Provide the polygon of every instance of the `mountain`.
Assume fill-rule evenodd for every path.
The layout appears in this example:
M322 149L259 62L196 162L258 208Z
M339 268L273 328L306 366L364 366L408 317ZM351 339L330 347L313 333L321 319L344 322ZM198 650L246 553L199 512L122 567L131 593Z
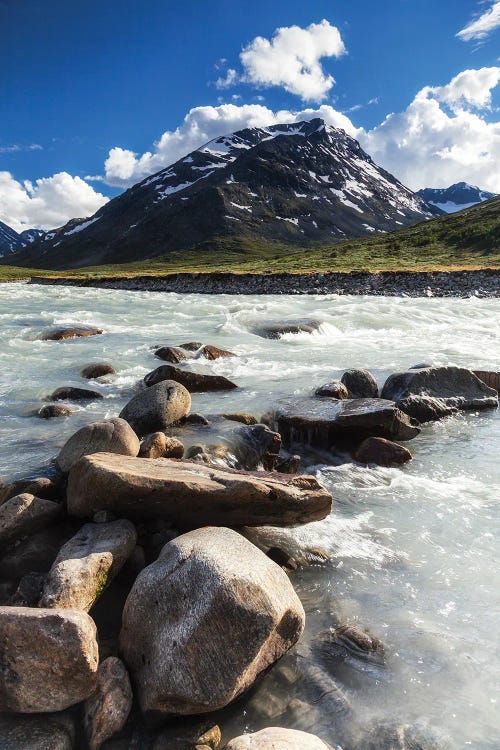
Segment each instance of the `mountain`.
M20 234L4 223L0 221L0 258L23 249L44 235L43 230L33 229L25 230Z
M427 188L420 190L417 194L425 201L446 213L452 213L472 206L490 199L497 196L496 194L481 190L477 187L464 182L460 182L443 189Z
M32 246L10 260L14 264L41 268L68 268L148 259L198 247L214 241L229 238L254 239L282 245L313 246L387 231L418 222L440 213L374 163L357 142L341 130L328 126L319 118L309 122L245 129L212 141L165 169L137 184L102 207L90 218L73 220L60 229L50 232Z

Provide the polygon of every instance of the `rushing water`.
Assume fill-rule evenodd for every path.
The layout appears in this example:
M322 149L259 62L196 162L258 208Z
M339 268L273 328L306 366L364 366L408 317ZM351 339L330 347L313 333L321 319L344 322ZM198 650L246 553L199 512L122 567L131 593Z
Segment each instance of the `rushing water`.
M236 704L222 722L226 736L268 725L307 726L332 743L337 743L335 709L325 696L331 693L311 684L307 671L314 662L314 641L319 631L341 620L366 626L386 643L386 665L349 662L334 677L351 702L357 722L390 720L434 729L451 740L451 747L495 750L500 747L499 674L500 509L499 500L500 421L497 412L454 417L426 427L410 445L415 460L401 469L364 468L351 463L316 467L318 477L335 497L334 511L329 519L283 535L291 550L320 547L332 556L328 563L306 567L291 576L308 615L306 631L296 653L282 661L250 696ZM0 284L0 476L6 478L26 476L51 459L68 436L87 421L117 415L146 373L158 365L151 346L198 340L238 352L238 358L196 363L196 368L229 377L242 387L234 392L193 395L193 411L204 413L247 411L260 417L281 395L306 394L317 386L340 375L346 367L369 367L381 385L389 373L423 361L485 369L499 369L498 299L419 299L371 297L205 296ZM106 398L82 407L69 419L42 420L32 415L51 391L62 385L86 386L78 373L85 363L110 360L119 376L94 385ZM265 340L251 332L257 322L303 317L320 319L323 325L316 334L288 335L279 340ZM102 327L104 335L62 342L42 342L37 337L47 326L85 324ZM282 712L292 697L312 702L316 712L294 711Z

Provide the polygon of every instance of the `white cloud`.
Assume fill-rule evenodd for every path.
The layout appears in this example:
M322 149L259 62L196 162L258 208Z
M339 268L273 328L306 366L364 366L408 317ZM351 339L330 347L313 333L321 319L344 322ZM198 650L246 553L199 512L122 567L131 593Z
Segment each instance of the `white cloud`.
M464 41L479 40L483 40L496 29L500 27L500 0L496 0L486 12L470 23L457 33L457 36Z
M491 104L491 91L496 87L500 80L500 67L485 67L480 69L465 70L453 78L448 85L440 87L425 87L420 94L429 95L448 105L455 111L459 111L468 105L475 108L482 109L489 108Z
M216 80L215 84L216 88L221 89L228 88L237 83L238 81L238 75L236 69L229 68L226 73L225 77L220 77Z
M19 182L8 171L0 171L0 219L18 232L28 228L38 228L47 229L59 227L72 218L92 215L110 199L97 192L80 177L74 177L65 172L56 173L51 177L38 179L34 184L29 181Z
M32 143L34 144L24 145L15 144L8 146L0 146L0 153L13 153L23 151L28 151L43 150L43 148L40 144Z
M318 24L310 24L306 29L296 26L277 28L271 40L258 36L243 49L240 58L245 72L244 80L262 87L281 86L287 91L300 97L305 101L323 101L335 82L332 76L324 72L320 60L325 57L339 57L345 53L345 47L338 29L324 19Z

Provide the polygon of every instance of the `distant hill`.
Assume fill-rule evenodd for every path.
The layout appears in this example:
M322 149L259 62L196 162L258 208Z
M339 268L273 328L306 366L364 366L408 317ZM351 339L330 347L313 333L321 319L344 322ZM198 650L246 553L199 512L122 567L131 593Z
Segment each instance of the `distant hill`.
M66 269L101 264L146 260L227 241L245 248L248 243L259 242L274 246L316 247L349 238L374 235L412 224L441 213L373 162L356 141L341 130L328 126L321 118L313 121L246 129L214 140L167 168L149 177L109 202L89 218L73 220L60 229L52 231L11 260L12 264L42 268Z
M25 230L21 233L18 233L8 225L0 221L0 258L4 257L25 248L45 234L42 230L34 229Z
M436 207L446 213L452 213L472 206L490 199L496 196L496 194L481 190L477 187L464 182L460 182L443 189L431 188L423 189L417 192L426 202Z

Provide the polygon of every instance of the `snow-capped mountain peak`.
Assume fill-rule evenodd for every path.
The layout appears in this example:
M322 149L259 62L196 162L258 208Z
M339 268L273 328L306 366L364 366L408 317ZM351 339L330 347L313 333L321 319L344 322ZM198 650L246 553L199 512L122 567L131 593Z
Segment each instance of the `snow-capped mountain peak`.
M424 188L417 193L428 203L436 207L446 213L453 213L460 210L465 209L495 197L494 193L481 190L479 187L463 182L459 182L454 184L447 188Z

